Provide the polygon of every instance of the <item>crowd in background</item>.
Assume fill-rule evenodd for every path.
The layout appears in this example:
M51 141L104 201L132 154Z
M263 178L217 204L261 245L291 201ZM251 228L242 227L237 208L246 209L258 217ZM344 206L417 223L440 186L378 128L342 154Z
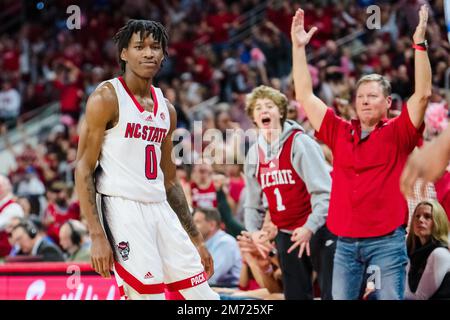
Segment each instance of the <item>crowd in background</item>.
M261 5L259 1L249 0L231 1L174 0L170 1L128 1L98 0L94 1L79 1L81 12L81 30L66 30L66 9L72 1L55 1L52 7L39 10L33 7L26 7L27 19L19 28L0 34L0 135L15 158L14 166L0 169L11 182L11 190L20 206L14 215L17 219L0 225L0 231L8 232L10 252L2 257L14 262L20 254L31 255L17 240L22 235L12 233L22 228L26 238L43 240L30 231L29 220L37 228L36 232L57 252L58 260L90 261L88 254L77 254L80 249L89 250L88 231L82 223L78 201L74 189L73 175L78 139L78 127L86 100L100 82L118 75L117 51L111 38L129 17L162 21L169 33L169 54L155 82L178 111L178 127L190 130L194 120L202 120L202 128L193 134L202 135L207 129L216 128L224 134L227 129L249 129L253 126L245 111L245 95L258 85L265 84L281 90L290 100L288 118L298 121L313 135L301 106L294 99L291 77L291 54L290 33L291 18L300 5L305 11L305 26L319 28L309 48L309 66L315 93L346 120L355 116L351 93L357 78L369 73L383 74L391 81L394 101L390 114L394 117L403 108L414 87L414 52L411 46L411 36L417 24L417 10L423 2L431 6L428 37L430 59L433 72L433 93L426 113L424 141L430 140L448 125L449 109L445 94L446 72L450 64L450 47L446 35L442 0L361 1L267 1L260 17L250 21L244 14ZM231 256L217 270L227 272L226 282L216 281L212 285L252 290L254 298L280 297L272 294L282 292L280 270L275 254L264 256L245 235L242 206L245 190L241 164L208 163L188 166L180 161L177 172L192 208L200 208L193 217L207 240L221 230L230 235L230 245L212 250ZM59 101L62 121L47 134L40 136L37 145L26 144L21 152L15 151L7 138L9 130L18 129L27 141L23 123L32 110L54 101ZM450 168L435 185L428 185L427 197L437 199L450 215ZM381 28L370 30L366 25L368 14L365 9L371 4L380 5ZM196 105L212 97L218 97L218 102L211 108L198 109ZM411 216L419 202L425 199L417 191L417 198L409 200ZM363 31L352 40L342 46L336 39ZM246 293L223 290L223 296L245 297ZM225 150L234 149L236 141L225 140L221 147ZM331 169L333 159L327 147L322 148ZM253 25L248 33L240 37L249 22ZM202 149L190 151L197 157L201 157ZM209 212L207 208L217 208L219 215ZM75 252L66 242L77 243ZM13 5L15 1L5 1L3 6ZM0 188L0 204L5 199ZM76 241L71 236L75 233L81 238ZM243 145L249 141L237 141Z

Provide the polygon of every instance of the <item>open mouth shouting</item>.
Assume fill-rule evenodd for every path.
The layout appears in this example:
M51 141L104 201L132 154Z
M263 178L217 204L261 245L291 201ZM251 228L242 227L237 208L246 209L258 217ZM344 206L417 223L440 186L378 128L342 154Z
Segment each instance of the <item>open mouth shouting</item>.
M266 128L270 127L271 121L271 120L270 116L264 116L261 118L261 122L264 128Z

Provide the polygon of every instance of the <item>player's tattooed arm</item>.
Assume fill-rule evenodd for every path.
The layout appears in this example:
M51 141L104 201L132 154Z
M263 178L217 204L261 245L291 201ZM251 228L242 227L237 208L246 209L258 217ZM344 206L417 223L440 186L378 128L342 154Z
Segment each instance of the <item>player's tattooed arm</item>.
M75 170L75 185L80 202L81 212L89 225L90 233L95 236L104 234L100 222L96 204L96 192L94 182L94 173L100 153L104 137L104 133L108 126L113 125L116 120L118 107L116 94L112 85L108 83L97 89L89 98L86 107L86 113L80 128L80 137L78 146L76 167Z
M166 103L170 114L170 129L167 135L164 139L161 146L161 159L160 166L164 174L164 178L167 200L173 210L177 215L182 225L192 240L196 245L201 243L203 240L194 223L185 194L176 176L176 168L172 153L173 150L172 135L176 127L177 119L175 108L166 99Z
M170 114L170 129L161 146L161 158L160 165L164 175L164 181L166 192L168 202L178 217L182 225L188 234L191 240L196 247L208 278L210 278L214 273L214 267L212 257L205 246L203 236L197 229L195 225L183 190L176 176L176 167L174 162L174 158L172 154L173 149L172 134L176 127L177 117L175 108L167 101L166 103Z
M178 182L175 182L166 192L168 202L174 211L177 215L183 227L195 244L195 240L199 237L199 233L193 221L192 215L189 209L189 207L182 188Z
M75 184L80 203L81 213L86 220L88 225L92 241L91 252L91 264L95 271L106 278L110 278L110 272L114 260L112 249L108 241L101 225L96 203L96 193L94 183L94 172L101 148L103 142L104 132L108 125L115 119L116 111L118 108L114 89L108 84L97 89L89 98L86 107L86 114L81 126L77 155L77 159L75 171Z
M94 178L94 170L86 170L84 173L84 183L77 183L78 189L83 189L83 191L78 191L80 200L80 206L82 203L84 204L81 209L82 213L85 218L90 229L90 233L91 237L104 237L104 232L101 226L100 218L97 207L96 198L96 192ZM82 167L80 164L80 168Z
M88 172L90 173L85 176L85 181L87 188L87 192L89 196L88 200L90 205L94 206L95 209L96 207L96 200L95 202L96 193L95 189L93 176L93 172ZM98 215L98 213L96 209L94 213L97 217Z
M88 127L87 123L83 122L81 128L80 139L77 156L77 165L75 171L75 182L76 188L80 202L81 212L85 218L89 226L90 232L93 236L102 235L103 233L101 226L96 204L96 194L94 182L94 170L96 161L91 153L96 153L91 143L88 147L86 141L92 139L93 133Z

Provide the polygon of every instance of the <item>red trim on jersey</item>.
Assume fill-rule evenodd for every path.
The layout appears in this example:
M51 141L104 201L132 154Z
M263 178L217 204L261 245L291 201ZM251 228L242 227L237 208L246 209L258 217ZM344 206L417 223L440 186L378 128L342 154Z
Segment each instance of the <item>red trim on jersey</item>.
M129 285L140 294L159 294L164 293L164 288L165 288L163 283L153 284L145 284L140 281L128 272L123 266L116 262L114 265L117 272L120 277Z
M193 287L197 286L207 281L207 276L205 272L204 271L200 273L189 278L167 284L166 285L166 286L168 290L173 292Z
M10 200L5 203L5 204L0 207L0 213L7 207L12 204L16 202L15 201L11 199Z
M178 291L170 291L166 288L165 294L166 300L186 300L182 294Z
M123 296L121 297L125 296L125 294L123 286L120 286L118 287L120 296Z
M157 96L155 90L153 86L151 86L151 91L152 97L154 104L153 113L154 111L154 116L158 115L157 114L158 106L158 101Z
M128 94L133 101L137 108L141 113L145 111L145 110L137 100L128 87L125 82L122 76L119 76L118 78L121 83ZM153 112L155 116L156 116L158 108L158 102L155 90L153 86L151 86L151 93L154 104Z

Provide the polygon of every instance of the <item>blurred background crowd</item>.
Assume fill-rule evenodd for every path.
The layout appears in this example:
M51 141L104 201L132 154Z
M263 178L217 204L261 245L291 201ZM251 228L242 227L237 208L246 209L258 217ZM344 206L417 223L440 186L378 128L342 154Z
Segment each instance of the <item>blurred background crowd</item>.
M295 101L291 77L291 56L290 27L293 14L300 5L305 11L305 26L319 28L308 50L309 60L315 93L346 120L355 116L351 93L357 78L369 73L383 74L391 81L394 101L390 114L395 117L401 111L414 88L414 52L411 47L412 35L418 21L417 11L424 2L431 7L428 33L429 53L433 74L433 94L430 100L425 121L424 144L448 126L449 114L448 101L450 68L450 48L447 36L442 0L358 1L324 1L190 0L121 1L115 0L78 1L25 1L3 0L0 4L0 70L0 173L5 176L0 181L0 212L13 196L18 204L8 208L8 215L0 214L0 259L7 261L23 260L23 256L36 256L36 242L44 242L47 249L40 253L46 261L89 261L89 233L81 217L73 177L78 139L79 120L83 115L86 100L100 82L118 76L117 50L111 38L128 18L160 20L169 32L169 54L155 82L178 111L177 127L189 130L197 137L214 128L220 130L225 138L227 129L248 129L254 126L245 113L245 95L258 85L265 84L281 90L290 100L288 118L297 121L313 134L301 106ZM215 248L212 253L229 257L216 270L216 274L226 273L225 281L218 276L210 281L216 286L240 288L239 292L223 288L221 292L224 296L245 297L245 290L251 290L256 298L281 298L281 276L275 253L263 254L243 234L243 202L245 190L241 164L220 164L213 162L187 166L183 159L201 158L204 144L197 149L187 147L178 164L178 175L191 206L204 208L194 213L194 221L207 239L220 231L230 235L227 246ZM448 171L436 184L427 186L426 198L437 199L450 214L450 177ZM66 7L76 3L81 9L81 30L68 30ZM30 131L31 122L53 105L58 120L50 125L40 125L36 131ZM367 7L374 4L380 7L380 28L367 29ZM250 141L238 138L225 140L215 147L227 151L241 145L244 155ZM418 191L416 199L409 199L411 213L423 198ZM329 150L323 145L323 151L331 169L333 159ZM193 123L196 119L202 121L202 126L194 128Z

